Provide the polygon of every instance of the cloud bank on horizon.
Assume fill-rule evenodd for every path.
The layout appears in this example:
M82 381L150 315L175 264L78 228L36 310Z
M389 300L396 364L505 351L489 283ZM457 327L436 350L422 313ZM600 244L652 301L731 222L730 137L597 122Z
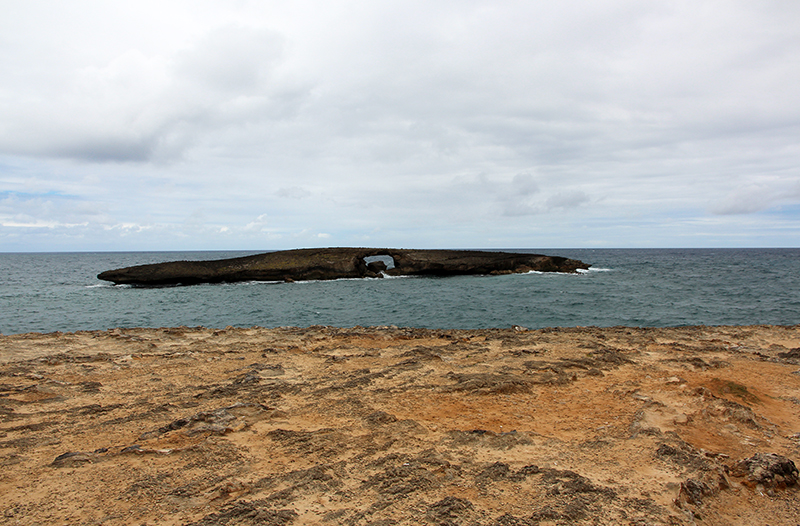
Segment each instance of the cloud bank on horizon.
M643 2L635 0L541 2L517 1L368 2L268 1L51 2L4 2L0 31L0 251L81 250L274 249L308 246L401 246L414 248L800 246L800 2Z

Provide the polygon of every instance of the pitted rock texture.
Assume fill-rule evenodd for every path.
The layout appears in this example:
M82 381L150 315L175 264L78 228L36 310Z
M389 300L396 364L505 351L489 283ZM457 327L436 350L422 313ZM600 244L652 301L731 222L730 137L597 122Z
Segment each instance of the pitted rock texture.
M471 526L652 524L657 525L797 525L800 521L796 461L800 455L800 374L782 355L800 346L800 327L746 327L505 329L466 331L383 328L117 329L111 331L0 336L0 523L14 525L68 524L183 525L467 525Z

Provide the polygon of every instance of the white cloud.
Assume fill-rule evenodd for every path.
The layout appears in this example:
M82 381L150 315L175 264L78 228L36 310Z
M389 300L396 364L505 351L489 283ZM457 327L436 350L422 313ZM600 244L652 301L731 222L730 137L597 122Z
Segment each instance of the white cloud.
M792 177L793 181L778 180L751 182L737 186L712 204L711 211L715 214L723 215L742 214L748 214L763 211L780 204L800 201L800 180Z
M278 189L275 193L276 196L285 198L296 199L302 199L308 197L312 195L312 193L304 188L295 186L291 187L286 187Z
M589 201L589 196L587 196L585 192L578 190L568 191L560 192L548 198L546 203L549 208L557 208L570 209L575 208Z
M0 223L0 226L11 228L46 228L51 229L60 227L67 228L71 228L83 226L87 226L89 223L73 224L65 224L54 221L39 221L32 223L25 223L10 221Z
M282 57L284 44L282 36L268 30L234 24L215 28L200 39L193 47L179 51L176 55L174 68L180 78L186 81L188 89L206 88L215 91L240 94L257 93L263 90L265 83L270 79L272 70Z
M497 242L520 246L552 237L562 244L589 243L582 225L604 223L603 240L624 247L634 217L656 245L682 244L688 236L670 232L721 231L703 218L723 218L734 232L736 215L748 214L772 228L768 213L783 210L782 244L800 243L800 218L792 215L800 201L798 187L800 103L795 87L800 81L800 8L791 3L643 2L401 2L161 2L111 3L86 0L55 4L33 0L8 6L0 26L0 192L14 192L15 198L0 198L0 219L6 224L88 224L86 234L123 232L113 225L149 225L150 248L171 248L179 242L195 248L248 248L279 243L316 243L322 231L331 245L369 238L379 245L478 246ZM133 228L125 238L101 237L97 247L130 247ZM677 215L694 217L673 229L658 228L659 222ZM19 244L25 246L23 227L17 227Z

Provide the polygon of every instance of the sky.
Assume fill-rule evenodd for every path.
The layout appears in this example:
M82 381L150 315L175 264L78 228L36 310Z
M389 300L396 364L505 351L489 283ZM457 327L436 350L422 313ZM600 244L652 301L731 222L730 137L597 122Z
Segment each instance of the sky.
M800 3L782 0L430 1L208 1L0 0L0 251L263 250L334 246L429 248L800 247Z

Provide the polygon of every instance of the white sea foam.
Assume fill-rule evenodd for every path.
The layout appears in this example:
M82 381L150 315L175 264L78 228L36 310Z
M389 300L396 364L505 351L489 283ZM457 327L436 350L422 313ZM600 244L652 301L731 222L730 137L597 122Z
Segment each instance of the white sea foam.
M300 284L323 283L331 283L343 281L378 281L390 279L406 279L419 278L424 276L414 276L404 275L396 276L388 275L382 272L383 277L357 277L339 278L324 280L298 280L291 283Z
M383 277L381 278L371 278L374 279L408 279L413 278L418 276L404 275L389 275L382 271L381 273Z
M532 275L530 274L539 275L553 275L574 276L576 273L568 272L558 272L550 271L546 272L540 271L532 270L521 274L526 275ZM583 269L577 269L576 272L580 274L586 274L590 271Z

